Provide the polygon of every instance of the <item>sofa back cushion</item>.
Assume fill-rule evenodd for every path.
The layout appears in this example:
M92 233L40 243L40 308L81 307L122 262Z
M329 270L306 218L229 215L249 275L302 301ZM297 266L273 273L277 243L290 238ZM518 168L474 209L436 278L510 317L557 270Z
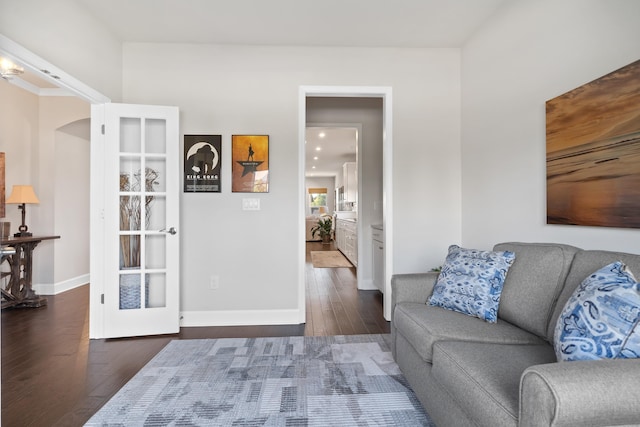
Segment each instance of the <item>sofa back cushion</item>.
M563 289L564 283L575 255L580 249L572 246L552 243L522 243L512 242L499 244L494 247L494 251L511 251L516 254L516 258L507 275L503 289L499 308L498 317L503 319L553 343L553 327L550 339L548 335L548 326L558 298Z
M616 261L622 261L628 268L636 278L640 278L640 255L626 253L595 250L585 250L577 253L574 258L570 271L566 279L565 285L559 297L547 330L547 340L553 343L554 332L557 320L575 289L589 276L601 268Z

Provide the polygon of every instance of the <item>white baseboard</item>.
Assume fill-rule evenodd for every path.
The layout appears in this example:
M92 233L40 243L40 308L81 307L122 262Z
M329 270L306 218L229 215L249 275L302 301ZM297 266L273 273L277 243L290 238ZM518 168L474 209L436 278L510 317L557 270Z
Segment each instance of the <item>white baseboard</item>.
M77 277L53 284L33 284L33 288L36 293L40 295L55 295L78 287L89 283L90 279L90 274L86 274Z
M379 290L374 284L372 279L363 279L359 281L358 282L358 289L361 290Z
M211 326L237 326L260 325L279 325L300 324L300 312L296 309L290 310L250 310L228 311L187 311L181 312L180 327L186 327Z

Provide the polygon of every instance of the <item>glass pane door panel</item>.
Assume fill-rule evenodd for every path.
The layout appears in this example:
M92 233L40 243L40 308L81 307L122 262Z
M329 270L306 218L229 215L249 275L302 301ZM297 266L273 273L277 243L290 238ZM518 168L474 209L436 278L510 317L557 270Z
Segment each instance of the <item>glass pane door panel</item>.
M126 273L120 274L119 293L119 310L141 309L142 293L142 286L141 281L142 275L138 272L134 273L128 272ZM148 287L147 283L144 287Z
M146 157L146 176L145 180L146 184L145 187L147 192L166 192L166 180L167 176L166 171L166 158L160 158Z
M140 156L129 156L121 156L120 161L120 192L140 192L142 188L143 178L141 175L142 166Z
M139 269L141 265L140 261L141 251L141 245L140 247L141 237L139 234L120 235L120 246L119 269Z
M156 195L152 196L146 196L148 202L147 207L148 216L146 225L146 229L152 231L159 231L166 228L166 196L162 195Z
M167 236L163 234L164 235L147 235L145 239L145 251L146 249L145 258L145 269L162 269L166 268L166 240Z
M133 152L138 153L141 151L142 133L141 118L132 118L122 117L120 120L120 152Z
M145 119L145 153L166 153L166 120L162 119Z
M166 298L166 275L163 273L150 273L146 275L148 282L147 288L148 292L147 293L148 297L145 302L145 308L154 308L165 307L167 303Z
M141 209L141 197L138 195L133 196L125 195L120 197L120 231L140 231L142 214Z

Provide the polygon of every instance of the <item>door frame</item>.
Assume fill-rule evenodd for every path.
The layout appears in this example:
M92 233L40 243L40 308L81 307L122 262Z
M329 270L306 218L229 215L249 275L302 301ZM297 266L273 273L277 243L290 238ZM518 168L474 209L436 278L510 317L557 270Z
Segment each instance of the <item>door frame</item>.
M74 95L92 104L101 104L111 102L111 99L90 87L74 77L15 42L0 33L0 56L6 57L20 63L30 72L37 75L38 77L72 93ZM54 93L55 89L51 89L47 91Z
M298 310L300 314L300 323L306 323L305 263L305 219L304 202L305 180L305 141L306 119L306 97L381 98L383 103L383 202L383 221L385 245L385 266L383 304L385 320L391 320L391 277L393 273L393 212L392 205L393 188L392 183L393 145L392 106L392 87L383 86L299 86L298 135L299 139L298 182Z

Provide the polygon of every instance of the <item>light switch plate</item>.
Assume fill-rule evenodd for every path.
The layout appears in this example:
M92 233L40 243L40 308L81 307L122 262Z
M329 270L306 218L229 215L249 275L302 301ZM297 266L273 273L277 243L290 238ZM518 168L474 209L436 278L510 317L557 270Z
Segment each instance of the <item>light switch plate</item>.
M242 209L246 211L249 210L260 210L260 199L256 198L243 198L242 203Z

